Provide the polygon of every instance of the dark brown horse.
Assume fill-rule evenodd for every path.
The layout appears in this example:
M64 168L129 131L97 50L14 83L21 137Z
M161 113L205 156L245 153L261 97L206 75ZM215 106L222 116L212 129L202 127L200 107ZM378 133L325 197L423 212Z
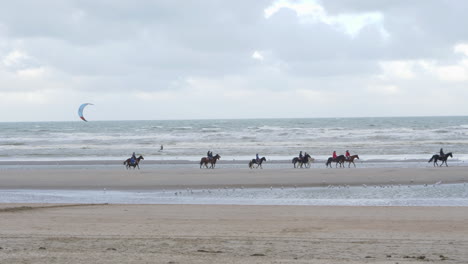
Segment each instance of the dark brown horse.
M200 167L201 169L203 164L206 168L208 168L214 169L216 163L219 158L220 160L221 156L218 154L217 154L211 158L211 159L207 157L202 157L200 163ZM210 163L210 167L208 167L208 163Z
M446 153L443 157L439 157L441 156L437 154L432 156L430 160L428 162L430 163L432 160L434 163L434 168L436 165L441 166L445 163L448 168L447 162L448 156L453 157L452 154L452 152L448 152L450 153ZM436 162L439 160L443 162L440 165Z
M123 163L126 167L126 169L130 169L128 168L133 167L135 170L135 167L139 167L137 168L140 169L139 164L140 160L144 160L143 156L141 155L137 158L136 158L135 162L132 163L130 158L123 162L125 163Z
M249 163L249 168L252 169L254 168L254 164L258 165L255 168L261 167L259 168L263 169L262 167L262 163L267 160L265 159L267 158L263 157L257 161L257 159L252 159Z
M331 165L332 162L336 162L336 167L337 167L339 163L340 167L344 167L344 162L346 159L344 155L338 155L340 156L336 156L338 157L334 159L331 157L327 159L329 160L327 160L326 164L327 168L329 165L331 169L332 166Z
M302 159L302 160L297 157L293 158L292 161L294 168L302 168L304 164L306 168L310 168L310 163L314 161L314 157L313 159L307 152ZM297 166L295 165L298 164Z
M345 162L348 162L348 168L350 168L350 167L351 162L354 166L355 168L356 166L354 162L354 159L359 159L359 156L357 155L351 155L353 156L349 156L346 160L345 158Z

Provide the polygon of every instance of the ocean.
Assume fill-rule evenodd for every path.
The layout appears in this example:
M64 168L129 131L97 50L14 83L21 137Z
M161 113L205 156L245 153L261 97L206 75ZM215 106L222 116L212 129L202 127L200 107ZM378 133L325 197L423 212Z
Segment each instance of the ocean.
M423 162L426 166L429 158L443 148L445 152L453 152L453 158L448 161L453 164L462 164L468 160L468 117L393 117L375 118L320 118L298 119L187 120L137 121L11 122L0 123L0 162L23 161L120 161L126 159L134 152L143 155L146 161L166 161L194 162L205 156L208 150L221 155L221 161L244 161L254 158L256 153L270 161L289 161L301 151L308 153L319 162L324 161L336 150L338 154L343 154L347 150L360 156L360 163L390 163Z

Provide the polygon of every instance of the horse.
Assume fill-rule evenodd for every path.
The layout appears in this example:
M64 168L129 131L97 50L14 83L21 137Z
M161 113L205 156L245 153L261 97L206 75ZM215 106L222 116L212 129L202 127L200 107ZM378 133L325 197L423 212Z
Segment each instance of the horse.
M252 159L249 163L249 165L248 163L250 169L253 169L254 164L257 164L256 168L261 167L259 168L263 169L262 167L262 163L267 160L265 159L267 158L263 157L258 161L258 163L256 159Z
M207 157L202 157L200 163L200 167L201 169L203 164L207 169L208 167L208 163L212 164L211 165L210 168L213 169L214 169L216 163L219 158L220 160L221 156L218 154L217 154L211 158L211 159Z
M447 161L447 160L449 156L453 158L452 153L453 152L448 152L450 153L446 153L443 157L440 157L440 155L436 154L432 156L430 160L428 162L429 164L432 160L435 168L436 165L441 166L445 163L448 168ZM439 160L443 162L440 165L436 162Z
M131 162L131 158L129 158L125 161L123 163L126 167L126 169L130 169L128 168L133 167L135 170L135 167L139 167L137 168L140 169L139 164L140 160L144 160L143 156L141 155L137 158L136 159L134 163Z
M340 165L340 167L344 166L344 162L346 159L344 155L340 155L338 156L334 159L331 157L329 157L326 163L327 168L329 165L331 169L332 166L331 165L332 162L336 162L336 168L339 163Z
M300 167L301 169L304 164L306 168L310 168L310 163L314 161L315 159L310 156L310 155L306 153L302 159L301 161L298 156L292 159L292 162L294 166L294 168L296 168ZM297 167L296 167L296 163L299 163Z
M354 162L354 159L359 159L359 156L357 155L351 155L353 156L349 156L345 161L346 162L348 162L348 168L350 168L350 167L351 162L354 166L355 168L356 166Z

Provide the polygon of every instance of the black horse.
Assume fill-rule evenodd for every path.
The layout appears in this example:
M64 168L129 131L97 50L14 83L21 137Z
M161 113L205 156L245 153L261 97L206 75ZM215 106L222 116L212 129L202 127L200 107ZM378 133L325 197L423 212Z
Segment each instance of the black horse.
M331 169L332 166L331 165L332 162L336 162L336 167L337 167L339 163L340 167L344 167L344 162L346 161L346 157L344 155L340 155L338 156L334 159L332 157L328 158L327 162L326 163L327 168L329 165Z
M135 167L139 167L137 168L140 169L139 164L140 160L144 160L143 156L141 155L137 158L136 158L135 162L132 163L131 158L127 159L123 164L127 167L125 168L128 169L131 167L133 167L135 170Z
M304 164L306 168L310 168L310 163L314 161L314 157L313 159L309 154L306 153L302 159L302 160L298 157L294 157L292 160L292 162L294 166L294 168L302 168ZM296 166L297 162L299 164Z
M441 166L445 163L448 168L447 162L448 156L453 157L452 154L452 152L448 152L450 153L446 153L443 157L440 157L440 155L436 154L432 156L430 160L428 162L429 164L432 160L434 163L434 168L436 165ZM443 162L440 165L436 162L439 160Z
M258 165L255 168L261 167L259 168L263 169L262 167L262 163L267 160L265 159L267 158L263 157L257 162L257 159L252 159L249 163L249 168L252 169L253 169L254 164Z

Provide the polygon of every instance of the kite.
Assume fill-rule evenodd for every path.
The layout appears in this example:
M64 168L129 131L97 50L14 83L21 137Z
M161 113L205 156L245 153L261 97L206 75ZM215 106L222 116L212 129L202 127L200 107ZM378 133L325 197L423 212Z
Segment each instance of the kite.
M88 105L94 105L90 103L85 103L81 105L78 110L78 114L81 119L86 122L89 122L84 118L83 113L84 108Z

